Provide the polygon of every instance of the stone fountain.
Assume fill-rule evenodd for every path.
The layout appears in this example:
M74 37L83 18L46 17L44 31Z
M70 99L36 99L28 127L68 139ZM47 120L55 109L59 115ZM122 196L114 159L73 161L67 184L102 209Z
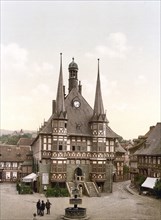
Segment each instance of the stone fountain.
M73 190L72 191L72 198L69 199L69 203L74 205L74 207L69 207L65 209L65 216L64 214L63 219L68 220L85 220L89 219L89 218L86 213L86 208L78 207L78 204L82 204L82 198L81 200L80 195L78 187L77 181L75 181L75 185Z

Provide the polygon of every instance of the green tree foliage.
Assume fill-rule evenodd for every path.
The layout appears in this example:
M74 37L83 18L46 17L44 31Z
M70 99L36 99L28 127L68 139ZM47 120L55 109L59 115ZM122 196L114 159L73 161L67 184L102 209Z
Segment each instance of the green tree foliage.
M22 135L12 135L14 136L10 135L4 135L0 136L0 142L4 144L15 145L16 145L20 138L31 138L32 136L32 134L28 133L26 133Z
M136 185L140 187L142 185L146 178L144 175L140 174L139 174L135 176L134 181Z
M161 179L159 180L157 180L155 184L154 189L155 192L157 197L160 198L161 198Z
M65 188L61 188L58 186L53 187L55 188L49 188L48 186L46 193L46 197L68 197L69 195L68 190Z
M123 168L123 174L128 174L129 172L129 167L126 165L124 165Z

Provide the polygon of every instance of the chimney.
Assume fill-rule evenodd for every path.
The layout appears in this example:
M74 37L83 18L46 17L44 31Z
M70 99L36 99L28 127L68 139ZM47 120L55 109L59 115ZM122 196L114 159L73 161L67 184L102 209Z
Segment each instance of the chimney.
M56 109L56 100L52 100L52 114L54 114Z
M78 90L81 95L82 93L82 88L81 81L79 81L79 83Z

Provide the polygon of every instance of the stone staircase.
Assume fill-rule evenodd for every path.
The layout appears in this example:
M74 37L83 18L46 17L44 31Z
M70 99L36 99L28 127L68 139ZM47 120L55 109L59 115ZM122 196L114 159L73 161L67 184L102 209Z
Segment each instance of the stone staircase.
M85 190L84 190L89 197L96 197L100 196L100 194L94 182L85 182L83 183L84 187ZM66 182L66 184L68 191L70 195L71 197L72 195L72 189L74 189L74 182Z
M100 196L100 193L99 193L97 188L94 182L84 182L84 185L86 189L88 196L92 197L96 197Z
M74 187L74 182L66 182L66 184L68 191L70 195L71 197L72 195L72 190Z

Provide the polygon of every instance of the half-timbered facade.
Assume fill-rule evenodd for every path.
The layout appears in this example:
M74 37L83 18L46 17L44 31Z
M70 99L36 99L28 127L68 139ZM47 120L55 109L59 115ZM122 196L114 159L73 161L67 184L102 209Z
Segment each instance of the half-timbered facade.
M108 121L104 110L100 82L99 59L98 62L98 73L96 87L94 109L90 106L82 95L82 86L79 80L78 84L78 66L73 59L69 66L69 77L68 94L65 96L65 88L63 84L62 61L62 54L60 57L60 71L58 83L56 100L53 100L52 105L52 114L48 121L42 126L32 144L32 148L35 162L37 164L39 176L41 180L41 186L58 184L63 186L67 185L68 189L72 188L72 181L77 180L90 195L90 191L93 187L93 191L98 188L106 192L112 192L113 161L115 154L115 140L119 137L108 125Z
M146 177L156 177L160 178L161 176L161 123L157 123L156 126L151 126L149 131L143 136L139 136L139 138L135 140L134 144L134 148L131 148L130 153L130 167L131 181L134 182L134 177L138 174L144 175Z
M31 153L30 152L30 146L25 146L11 145L1 144L0 147L0 182L15 182L19 180L21 176L22 171L21 167L24 161L27 160L27 154ZM31 173L32 171L32 165L31 163L30 168L26 173Z

